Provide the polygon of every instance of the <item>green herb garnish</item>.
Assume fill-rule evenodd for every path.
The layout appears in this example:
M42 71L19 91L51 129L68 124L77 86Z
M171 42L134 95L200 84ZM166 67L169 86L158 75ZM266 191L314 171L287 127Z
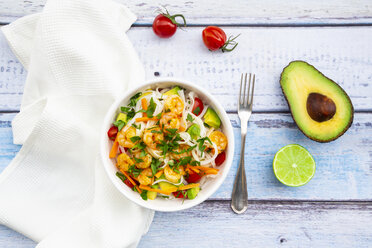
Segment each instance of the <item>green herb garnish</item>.
M140 138L142 137L136 136L134 136L129 139L134 143L142 139Z
M112 124L117 127L118 127L118 131L122 131L121 130L125 125L126 123L124 121L120 120L116 121Z
M194 111L192 111L195 115L199 115L201 111L200 107L198 107L200 106L196 107Z
M152 118L157 105L155 103L152 97L150 100L150 103L146 111L147 116L150 118Z
M188 113L187 118L186 120L192 122L194 121L194 118L189 114Z

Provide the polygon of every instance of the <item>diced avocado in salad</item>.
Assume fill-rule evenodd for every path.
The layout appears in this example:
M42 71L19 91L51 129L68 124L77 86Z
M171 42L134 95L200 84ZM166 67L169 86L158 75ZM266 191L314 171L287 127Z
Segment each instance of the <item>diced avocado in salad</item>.
M161 182L157 183L159 184L161 190L166 191L177 191L178 187L170 183L166 182Z
M187 133L189 133L191 137L193 140L197 140L200 135L200 128L198 124L194 124L192 125L188 128Z
M123 121L125 124L127 121L127 114L123 113L119 113L116 119L116 122L121 121Z
M178 91L181 90L179 86L175 86L175 87L164 93L163 95L167 96L174 95L178 95Z
M216 112L211 108L209 106L204 116L204 122L210 126L216 129L218 129L220 127L221 123L221 121L219 117Z
M194 187L192 188L187 190L187 195L189 199L194 199L196 197L200 190L200 187Z
M147 198L151 200L154 200L157 196L157 192L149 191L147 191ZM157 189L160 187L157 185L152 185L151 188Z

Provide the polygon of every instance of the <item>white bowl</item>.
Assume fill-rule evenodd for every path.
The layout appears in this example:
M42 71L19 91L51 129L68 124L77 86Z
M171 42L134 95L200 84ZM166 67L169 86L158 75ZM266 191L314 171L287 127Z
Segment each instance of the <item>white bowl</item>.
M109 177L118 190L126 197L141 206L151 209L161 211L174 211L183 210L194 206L204 201L209 197L220 187L227 175L233 161L234 145L234 140L233 129L226 113L218 100L211 95L204 89L188 81L174 78L161 78L150 80L136 88L129 90L117 101L112 105L108 111L104 121L101 133L101 156L106 171ZM120 106L127 105L130 97L139 92L149 88L153 89L157 87L163 88L178 85L186 89L194 91L204 102L206 102L216 111L220 118L222 123L222 130L227 137L228 143L225 162L219 167L220 170L218 174L215 178L210 178L203 186L196 198L192 200L155 198L155 200L143 200L139 194L133 191L116 176L117 169L113 160L109 158L109 153L113 142L109 140L107 136L107 130L111 127L113 122L119 111Z

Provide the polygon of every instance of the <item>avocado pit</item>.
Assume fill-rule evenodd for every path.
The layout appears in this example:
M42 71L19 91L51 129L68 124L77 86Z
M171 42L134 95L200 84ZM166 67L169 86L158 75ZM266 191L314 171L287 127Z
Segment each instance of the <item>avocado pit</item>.
M307 102L307 111L309 115L314 121L321 122L327 121L329 120L335 115L336 111L336 106L333 100L324 95L317 93L311 93L308 95Z

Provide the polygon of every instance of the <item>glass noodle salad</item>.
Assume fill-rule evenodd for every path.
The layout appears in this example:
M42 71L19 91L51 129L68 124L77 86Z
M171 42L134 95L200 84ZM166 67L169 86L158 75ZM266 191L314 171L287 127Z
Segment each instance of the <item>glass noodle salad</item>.
M154 90L150 89L138 93L131 97L127 105L121 107L116 119L112 126L108 131L108 136L113 142L109 157L115 161L118 171L116 175L129 187L140 194L144 200L152 200L158 197L173 199L177 198L194 199L197 195L208 178L213 177L219 173L218 167L225 161L225 150L228 144L227 138L221 130L221 120L215 111L199 98L194 92L183 89L178 86L162 89L158 88Z

